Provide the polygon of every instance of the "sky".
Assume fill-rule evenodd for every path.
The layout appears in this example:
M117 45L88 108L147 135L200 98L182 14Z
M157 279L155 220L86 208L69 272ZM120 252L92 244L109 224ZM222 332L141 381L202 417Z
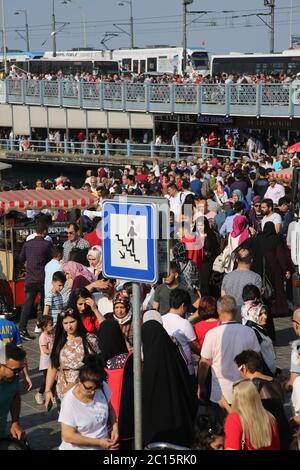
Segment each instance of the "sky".
M188 6L189 11L206 11L206 14L188 14L188 46L193 47L205 46L210 53L247 52L269 52L269 29L255 14L269 11L264 5L264 0L194 0L193 4ZM57 50L68 50L74 47L82 47L84 43L84 17L86 22L87 45L98 49L102 48L100 43L106 33L120 34L112 37L107 43L108 48L130 47L130 35L121 32L118 27L129 32L130 5L128 0L123 2L123 6L118 5L123 0L72 0L72 3L63 4L61 0L55 0L56 21L59 23L58 30L65 21L69 23L57 35ZM182 0L133 0L134 32L135 46L144 46L157 44L182 45ZM7 33L7 48L25 50L25 42L16 31L24 35L25 13L13 14L17 9L27 9L31 51L52 50L51 29L52 0L4 0L5 10L5 21ZM290 32L290 5L293 4L292 33L300 36L300 0L276 0L275 25L275 51L281 51L288 48ZM2 18L0 9L0 29L2 26ZM264 16L265 21L269 21L269 16ZM45 46L41 44L46 40Z

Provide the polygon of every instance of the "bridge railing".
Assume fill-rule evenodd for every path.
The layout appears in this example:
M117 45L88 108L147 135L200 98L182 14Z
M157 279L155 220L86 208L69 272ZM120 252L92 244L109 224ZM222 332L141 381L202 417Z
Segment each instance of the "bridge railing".
M93 109L108 110L139 111L153 113L180 113L203 114L236 115L242 114L252 116L300 117L300 83L266 84L186 84L164 83L160 84L121 82L109 82L93 83L61 80L55 81L20 80L6 79L5 83L0 81L0 102L4 103Z
M162 157L178 160L185 159L189 161L199 158L205 159L214 156L223 159L228 158L232 160L246 156L250 156L247 151L240 151L233 149L225 149L217 147L210 147L196 143L189 145L184 145L176 144L175 146L166 143L158 146L151 142L147 144L141 144L128 141L121 143L98 142L85 140L80 142L66 139L57 141L51 139L37 140L33 140L26 136L21 136L14 138L0 139L0 150L6 152L8 156L12 154L22 154L24 158L36 155L44 155L55 156L66 155L103 156L108 157L117 155L143 157L147 158Z

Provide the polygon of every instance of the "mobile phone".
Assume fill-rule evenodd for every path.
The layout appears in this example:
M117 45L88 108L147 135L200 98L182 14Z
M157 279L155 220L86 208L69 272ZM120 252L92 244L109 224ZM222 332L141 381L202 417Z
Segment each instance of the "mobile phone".
M52 409L53 405L53 403L51 399L50 400L47 406L47 412L48 412Z

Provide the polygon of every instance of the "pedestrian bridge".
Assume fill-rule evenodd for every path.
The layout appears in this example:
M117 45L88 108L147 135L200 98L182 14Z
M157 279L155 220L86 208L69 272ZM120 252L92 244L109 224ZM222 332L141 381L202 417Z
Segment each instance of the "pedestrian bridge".
M110 82L92 83L71 81L23 80L6 79L0 82L0 103L52 107L86 109L106 111L115 111L168 114L194 114L234 116L279 117L300 117L300 83L278 84L188 84L161 84L118 82Z

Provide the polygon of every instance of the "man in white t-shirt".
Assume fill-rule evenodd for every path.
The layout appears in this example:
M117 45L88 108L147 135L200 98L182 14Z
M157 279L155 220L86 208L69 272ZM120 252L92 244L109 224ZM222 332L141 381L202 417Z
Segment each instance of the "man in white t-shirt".
M200 347L193 328L190 322L184 318L187 308L190 303L190 298L188 293L182 289L176 288L170 292L170 311L162 317L164 328L170 336L176 339L186 360L188 369L191 376L194 376L195 373L192 358L192 351L200 355Z
M285 187L277 183L275 178L269 178L269 186L264 196L265 199L270 199L274 202L273 203L277 205L279 201L279 199L285 196Z
M170 205L170 211L174 213L175 221L179 222L181 214L182 206L184 199L181 192L179 192L177 187L175 183L170 183L168 186L168 196L165 196L168 198Z
M277 233L280 233L282 223L282 219L280 215L280 214L274 212L274 205L272 200L270 199L263 199L261 205L261 211L264 216L261 223L262 229L263 231L264 226L267 222L271 222L274 223L275 229Z
M240 379L240 372L233 359L243 351L250 349L260 353L260 347L256 335L252 329L235 321L237 309L236 301L232 296L225 295L219 299L217 306L219 318L221 325L208 331L205 337L201 352L201 358L199 364L198 378L200 390L198 390L198 397L203 390L209 367L211 366L212 376L211 394L210 399L213 405L213 409L216 421L222 422L223 415L223 411L219 408L218 403L223 396L230 405L232 402L232 386L234 382Z

